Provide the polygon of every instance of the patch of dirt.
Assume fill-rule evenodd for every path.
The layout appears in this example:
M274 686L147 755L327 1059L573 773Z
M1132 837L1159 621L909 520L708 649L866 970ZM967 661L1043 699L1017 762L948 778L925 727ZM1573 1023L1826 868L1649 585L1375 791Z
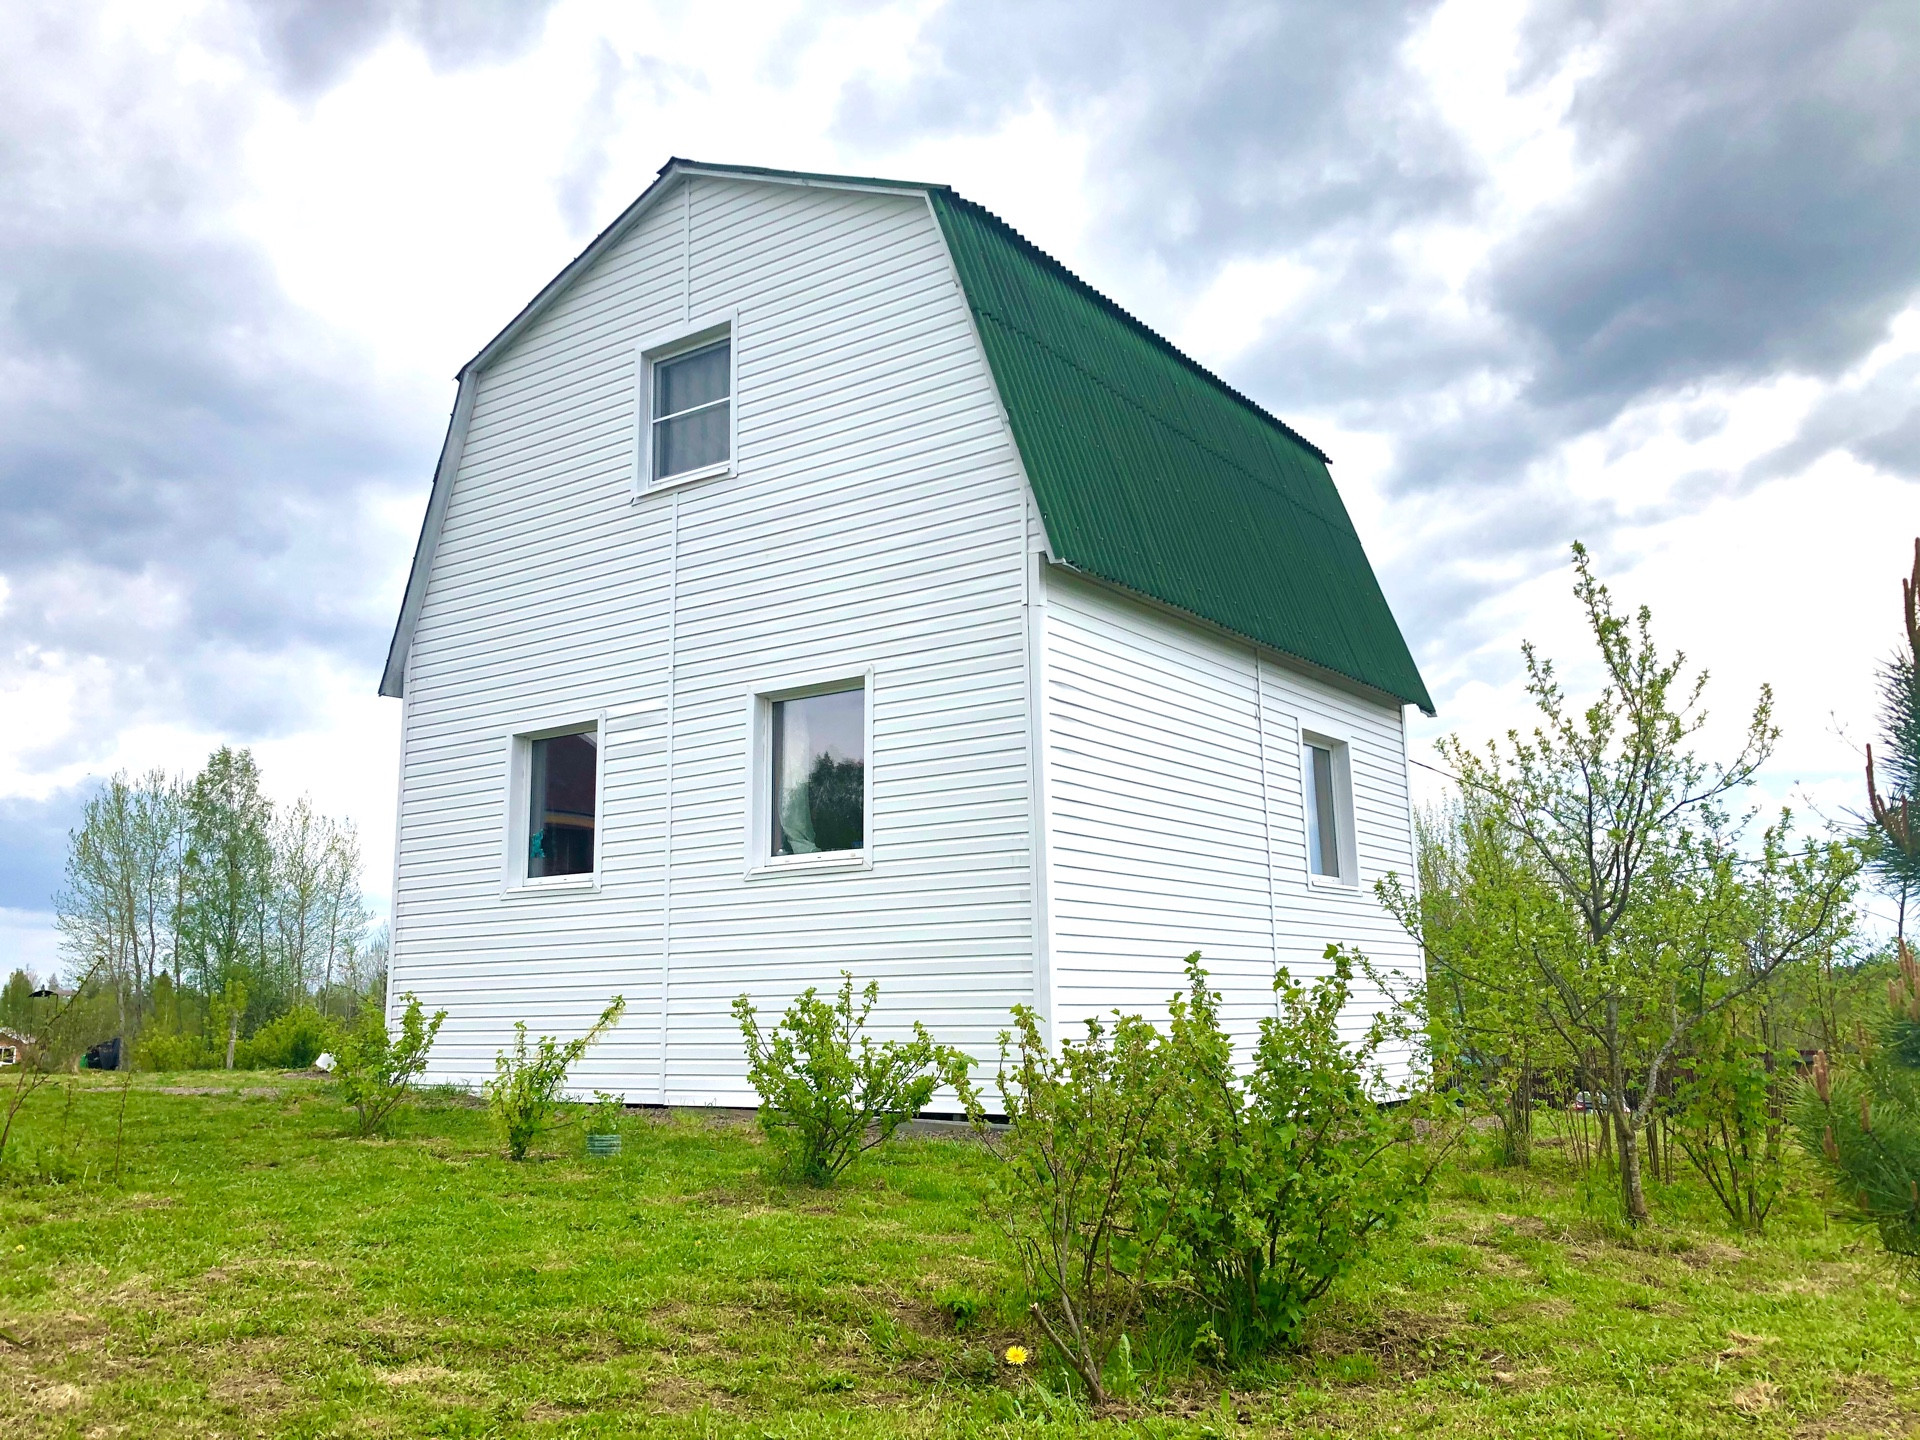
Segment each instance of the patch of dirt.
M1757 1416L1775 1409L1778 1387L1774 1382L1762 1379L1733 1392L1729 1398L1729 1403L1736 1409L1749 1416Z
M1836 1385L1846 1396L1837 1406L1815 1419L1803 1423L1795 1432L1796 1440L1821 1440L1841 1436L1908 1437L1920 1433L1914 1412L1900 1404L1897 1393L1888 1382L1878 1376L1854 1375L1837 1378Z
M1410 1311L1388 1311L1350 1328L1324 1318L1308 1339L1304 1352L1315 1356L1331 1358L1353 1354L1365 1354L1376 1358L1384 1379L1421 1374L1458 1361L1458 1348L1448 1341L1456 1326L1449 1316Z
M1728 1346L1720 1351L1718 1357L1723 1363L1751 1358L1766 1347L1778 1343L1777 1337L1733 1331L1728 1331Z
M1731 1244L1711 1239L1696 1239L1689 1248L1676 1252L1674 1257L1682 1263L1695 1270L1713 1269L1738 1263L1745 1258L1744 1252Z
M285 1408L293 1393L292 1388L276 1373L248 1368L223 1371L213 1378L208 1387L210 1397L221 1404L233 1407L250 1419Z
M406 1366L393 1369L377 1369L372 1372L375 1379L387 1385L396 1387L438 1383L456 1379L458 1373L442 1366L427 1364Z
M39 1382L29 1379L24 1382L22 1393L31 1410L58 1413L82 1408L89 1402L90 1392L85 1388L68 1382Z

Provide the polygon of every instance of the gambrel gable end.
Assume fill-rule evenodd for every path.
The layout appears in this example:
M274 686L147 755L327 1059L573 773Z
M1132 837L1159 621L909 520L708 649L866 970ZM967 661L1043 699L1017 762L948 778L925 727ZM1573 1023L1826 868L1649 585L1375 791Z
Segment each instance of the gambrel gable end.
M778 184L924 194L938 221L1057 563L1201 620L1430 714L1435 708L1318 448L1100 294L986 210L942 185L703 164L674 158L647 189L459 372L459 389L379 691L386 696L403 694L407 657L471 411L477 376L650 210L677 177L703 175Z

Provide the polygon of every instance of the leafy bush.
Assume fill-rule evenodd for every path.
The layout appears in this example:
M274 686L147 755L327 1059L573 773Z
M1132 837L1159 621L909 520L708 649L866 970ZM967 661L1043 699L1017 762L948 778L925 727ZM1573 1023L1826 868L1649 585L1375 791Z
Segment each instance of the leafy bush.
M626 1117L626 1108L621 1098L608 1092L595 1090L594 1101L587 1109L585 1120L585 1133L592 1135L617 1135Z
M1854 1207L1858 1218L1876 1228L1887 1251L1920 1264L1920 964L1903 942L1900 955L1900 973L1889 981L1888 1010L1855 1068L1834 1072L1824 1051L1816 1055L1811 1076L1797 1088L1791 1112L1800 1142Z
M1384 1013L1355 1045L1340 1039L1340 1014L1350 998L1354 961L1340 946L1328 947L1333 972L1304 987L1281 968L1274 981L1280 1013L1261 1018L1250 1070L1242 1077L1234 1063L1233 1044L1219 1022L1219 995L1208 988L1198 953L1188 957L1189 993L1173 999L1170 1054L1179 1082L1172 1143L1178 1172L1172 1230L1180 1267L1179 1289L1202 1315L1208 1343L1228 1360L1294 1343L1313 1304L1363 1256L1371 1239L1393 1228L1421 1199L1438 1156L1416 1144L1412 1113L1390 1111L1379 1104L1378 1052L1399 1033Z
M963 1076L971 1061L954 1048L935 1043L920 1022L913 1023L913 1039L875 1044L864 1029L878 998L877 981L867 984L856 1007L852 973L843 971L843 983L833 1004L821 999L815 986L802 991L769 1036L762 1032L750 997L742 993L732 1007L746 1043L749 1079L760 1098L759 1120L770 1139L780 1147L790 1170L809 1185L829 1186L860 1154L890 1139L898 1128L925 1107L942 1081Z
M1763 1012L1757 1017L1732 1008L1707 1023L1676 1085L1677 1111L1672 1135L1734 1224L1758 1234L1784 1184L1782 1145L1784 1122L1780 1104L1779 1048L1766 1043Z
M333 1027L327 1019L308 1006L290 1011L263 1025L253 1035L236 1044L235 1069L307 1069L333 1042Z
M359 1134L365 1136L380 1133L419 1075L424 1072L432 1044L448 1012L437 1010L429 1022L417 997L408 992L397 1039L390 1035L382 1015L370 1007L362 1012L359 1022L340 1035L335 1053L335 1073L342 1096L357 1112Z
M489 1113L511 1159L522 1160L535 1139L548 1128L559 1105L568 1070L624 1014L624 997L616 996L586 1033L564 1044L553 1037L541 1036L530 1050L525 1021L515 1022L516 1038L513 1053L499 1052L496 1058L496 1076L485 1086Z
M1109 1367L1160 1276L1177 1171L1168 1141L1175 1089L1164 1040L1141 1017L1115 1015L1111 1029L1089 1018L1085 1038L1063 1040L1057 1054L1048 1047L1031 1008L1015 1006L1013 1031L1003 1033L996 1085L1008 1126L999 1132L988 1123L975 1090L963 1088L976 1129L1000 1163L991 1203L1016 1253L1032 1302L1029 1311L1097 1404L1107 1400Z
M218 1060L209 1041L203 1035L176 1033L150 1025L142 1033L134 1051L135 1064L139 1070L163 1072L212 1069L218 1067Z

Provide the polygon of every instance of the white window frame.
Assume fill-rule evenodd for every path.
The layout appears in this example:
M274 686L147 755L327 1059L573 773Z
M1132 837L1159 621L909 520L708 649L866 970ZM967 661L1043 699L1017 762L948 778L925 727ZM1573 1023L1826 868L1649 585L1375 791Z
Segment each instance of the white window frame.
M14 1045L0 1044L0 1065L12 1066L18 1064L18 1050Z
M635 348L635 455L632 490L634 502L646 496L706 480L732 475L737 472L739 396L739 332L737 311L729 310L704 316L643 338ZM729 341L728 454L724 461L657 480L652 475L654 369L658 364L723 339Z
M1306 875L1310 885L1352 890L1359 884L1350 740L1328 728L1312 728L1304 724L1298 732L1299 747L1302 851ZM1334 790L1334 814L1337 831L1338 876L1323 875L1316 870L1312 844L1307 746L1312 745L1330 750Z
M874 741L875 669L870 665L863 668L845 667L798 676L777 677L754 683L746 694L748 743L746 772L747 802L744 877L749 881L872 870L876 851L873 802L875 767ZM772 703L856 688L864 690L863 719L864 770L862 848L800 855L772 855Z
M606 770L607 766L608 714L604 709L536 723L517 725L506 737L506 787L502 865L502 897L598 892L604 868ZM595 734L596 764L594 807L594 868L583 874L540 877L527 876L528 819L531 745L534 740L587 732Z

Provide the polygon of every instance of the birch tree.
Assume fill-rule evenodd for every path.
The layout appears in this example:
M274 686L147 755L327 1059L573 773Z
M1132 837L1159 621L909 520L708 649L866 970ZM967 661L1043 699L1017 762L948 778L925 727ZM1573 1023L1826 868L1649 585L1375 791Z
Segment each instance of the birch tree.
M70 837L64 888L56 901L56 921L71 972L92 974L114 989L121 1034L138 1030L154 977L174 956L179 873L185 832L185 806L182 785L158 770L133 779L117 773L88 801L80 827Z

